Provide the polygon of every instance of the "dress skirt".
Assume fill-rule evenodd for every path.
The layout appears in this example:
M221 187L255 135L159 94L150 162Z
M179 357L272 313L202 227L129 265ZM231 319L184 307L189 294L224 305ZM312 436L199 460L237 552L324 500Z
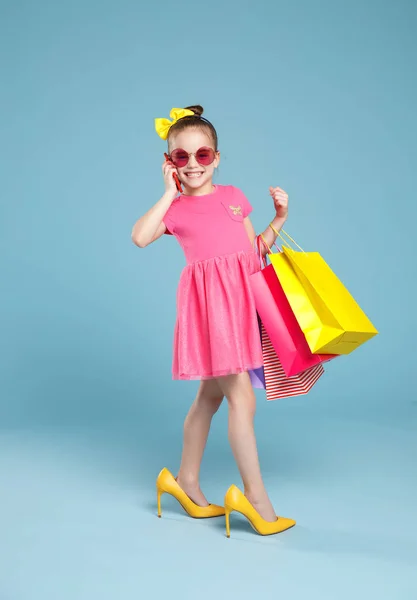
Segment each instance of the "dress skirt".
M255 250L252 249L192 263L186 266L181 275L177 293L177 316L175 328L172 373L175 380L200 380L220 377L256 369L263 365L261 340L258 319L249 279L252 274L260 270L260 260Z

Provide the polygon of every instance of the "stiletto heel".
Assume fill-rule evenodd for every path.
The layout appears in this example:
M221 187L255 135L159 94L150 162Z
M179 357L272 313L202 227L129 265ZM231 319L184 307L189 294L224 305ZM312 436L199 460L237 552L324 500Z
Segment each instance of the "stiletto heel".
M226 530L226 537L230 538L230 514L232 511L231 507L225 506L225 512Z
M261 535L270 535L282 532L296 525L296 520L283 517L277 517L276 521L271 522L264 520L240 490L233 484L228 490L225 497L226 533L227 537L230 537L230 513L233 511L239 512L246 517L254 530Z
M161 518L161 513L162 515L161 508L161 497L163 492L158 488L157 489L157 501L158 513L158 517Z
M187 513L190 516L194 518L208 518L222 516L226 513L222 506L211 504L205 507L202 507L193 502L182 489L168 469L164 468L158 476L156 484L157 490L158 517L161 517L161 496L163 493L167 493L173 496L181 505Z

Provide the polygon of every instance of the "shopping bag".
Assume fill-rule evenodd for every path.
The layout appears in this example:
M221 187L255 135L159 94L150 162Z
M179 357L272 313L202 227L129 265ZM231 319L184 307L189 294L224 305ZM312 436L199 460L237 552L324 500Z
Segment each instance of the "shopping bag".
M250 276L251 287L255 300L255 306L268 334L270 340L287 377L299 374L315 365L332 359L337 356L330 354L312 354L305 337L286 297L272 265L268 265L260 271Z
M252 386L255 389L265 389L265 379L264 368L262 365L262 367L255 369L249 370L249 374Z
M254 369L248 370L249 374L251 383L254 389L265 389L265 383L264 366L262 365L261 367ZM262 342L261 325L261 321L259 315L257 315L258 326L259 330L259 340L261 344Z
M284 245L282 253L270 255L271 262L295 316L306 338L307 344L313 353L348 354L379 333L346 288L330 268L318 252L296 251ZM283 232L292 242L292 238Z
M266 395L267 401L303 395L307 394L317 382L324 372L323 364L319 364L314 366L300 374L291 377L287 377L267 333L264 325L262 323L262 347L264 364Z

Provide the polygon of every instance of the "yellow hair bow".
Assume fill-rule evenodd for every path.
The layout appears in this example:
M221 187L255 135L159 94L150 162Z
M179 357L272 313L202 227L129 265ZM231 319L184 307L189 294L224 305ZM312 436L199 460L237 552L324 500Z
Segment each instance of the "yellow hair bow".
M188 109L172 108L170 115L171 120L164 118L155 118L155 127L156 131L161 138L165 140L167 139L170 128L180 119L187 116L191 116L195 114L194 112Z

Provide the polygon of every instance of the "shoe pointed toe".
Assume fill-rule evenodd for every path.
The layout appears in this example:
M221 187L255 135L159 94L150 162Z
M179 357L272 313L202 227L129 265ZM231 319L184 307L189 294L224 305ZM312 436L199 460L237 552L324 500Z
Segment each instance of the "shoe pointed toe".
M284 517L278 517L277 520L277 530L278 532L282 532L287 530L295 526L297 522L293 519Z
M224 516L225 514L225 509L223 506L212 504L211 507L212 516L215 517Z

